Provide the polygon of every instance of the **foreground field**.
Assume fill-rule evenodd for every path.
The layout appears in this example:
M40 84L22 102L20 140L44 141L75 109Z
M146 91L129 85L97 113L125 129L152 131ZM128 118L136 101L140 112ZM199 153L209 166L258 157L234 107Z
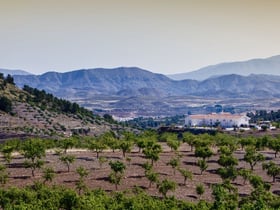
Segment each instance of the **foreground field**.
M112 192L116 190L114 185L109 182L109 175L111 171L109 164L110 161L118 160L125 163L126 167L123 178L117 191L122 191L132 189L137 186L143 189L149 194L155 196L162 197L155 183L149 188L149 181L145 176L145 172L142 166L147 160L143 153L139 153L136 147L124 158L121 151L117 151L113 152L109 150L102 152L98 157L104 157L108 160L101 166L94 152L83 149L72 149L67 151L67 153L75 156L76 160L70 166L70 172L67 171L67 166L60 161L58 155L52 150L47 151L46 157L44 159L45 163L44 167L52 167L56 173L52 182L47 182L47 185L62 185L68 188L76 189L76 184L80 177L76 171L77 167L83 166L89 174L85 179L85 183L88 189L102 189L108 192ZM200 169L197 165L198 158L195 155L194 150L192 153L190 146L185 143L180 146L178 151L181 157L179 167L186 169L192 172L192 180L188 179L184 186L184 178L177 169L174 174L173 168L167 164L173 157L178 155L167 146L166 143L160 143L163 149L159 159L154 165L154 171L159 174L159 180L163 180L166 178L178 184L174 192L168 192L168 196L174 195L177 199L196 202L202 199L208 201L213 201L212 192L212 186L217 183L222 183L222 179L217 173L217 169L221 167L218 163L219 155L215 146L212 149L214 153L207 161L208 165L208 169L201 174ZM44 181L42 169L34 171L36 176L32 177L30 169L24 167L25 158L19 154L15 154L11 162L6 169L9 175L5 188L14 186L19 187L30 186L39 181ZM280 187L279 179L272 183L272 177L267 176L266 172L262 168L262 163L257 163L252 173L262 177L265 182L271 184L270 192L278 195ZM249 182L244 182L242 177L238 176L235 180L232 181L233 186L237 187L239 196L243 197L250 194L253 188ZM239 160L237 168L239 169L243 168L250 169L250 165L243 160L245 151L239 149L234 152L234 156ZM272 159L278 166L280 163L280 159L274 156L274 152L270 150L265 150L260 152L265 156L265 163ZM204 187L205 191L200 197L197 193L196 186L201 183Z

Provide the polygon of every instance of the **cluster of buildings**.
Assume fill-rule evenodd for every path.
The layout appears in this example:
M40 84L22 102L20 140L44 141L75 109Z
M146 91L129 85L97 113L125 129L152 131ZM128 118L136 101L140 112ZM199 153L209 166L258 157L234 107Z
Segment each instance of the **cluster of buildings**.
M186 115L185 120L185 126L196 127L219 127L217 126L224 128L245 127L249 127L249 122L250 118L245 115L247 114L234 114L223 112L219 112L221 113L202 114L190 115Z

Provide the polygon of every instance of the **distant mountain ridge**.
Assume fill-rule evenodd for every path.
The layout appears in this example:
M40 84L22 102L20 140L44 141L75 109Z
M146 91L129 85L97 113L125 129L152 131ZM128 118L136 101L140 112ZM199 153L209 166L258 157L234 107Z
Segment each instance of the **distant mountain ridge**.
M15 75L14 78L17 85L23 87L25 84L32 87L45 90L61 97L68 98L88 98L96 95L117 96L133 97L142 96L150 97L185 96L190 95L207 97L214 96L218 98L223 97L229 98L244 97L274 97L280 95L280 76L260 75L252 74L248 76L242 76L233 74L214 77L203 81L187 80L175 81L161 74L157 74L141 69L134 67L122 67L114 69L99 69L79 70L65 73L49 72L42 75Z
M0 69L0 73L3 73L5 77L6 76L9 74L12 75L28 75L32 74L28 72L23 70L14 70L4 69Z
M251 74L259 74L276 75L280 76L280 55L276 55L278 56L275 56L263 59L255 59L244 61L224 63L208 66L191 72L178 74L168 75L169 78L177 80L188 79L201 80L199 81L204 80L214 76L214 77L219 76L231 74L237 74L243 76L247 76Z

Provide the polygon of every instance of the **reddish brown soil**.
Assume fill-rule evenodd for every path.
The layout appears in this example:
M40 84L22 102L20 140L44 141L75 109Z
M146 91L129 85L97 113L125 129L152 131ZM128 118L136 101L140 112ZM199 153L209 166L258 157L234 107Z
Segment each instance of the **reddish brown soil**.
M202 196L201 199L211 200L211 185L222 181L219 175L215 174L215 170L220 166L216 163L219 158L217 154L211 157L208 161L209 166L206 172L200 175L200 170L196 164L197 159L194 155L194 152L190 152L190 147L185 144L181 145L179 150L182 155L180 167L189 169L193 174L193 179L187 181L186 187L183 183L184 179L177 170L174 176L172 167L165 164L176 154L170 151L166 144L162 144L164 151L161 155L159 161L154 165L155 171L159 173L161 180L165 178L171 179L177 183L177 187L175 192L169 192L168 195L174 195L180 199L194 201L198 200L195 189L197 184L202 182L205 186L205 192ZM70 167L70 173L67 172L67 167L59 160L59 156L49 151L45 158L46 164L44 165L53 167L56 173L55 177L52 183L47 183L50 185L56 184L72 188L75 188L75 184L78 179L76 168L83 165L89 172L86 182L87 186L91 189L96 189L100 188L108 192L115 191L115 186L108 182L108 176L110 173L110 167L107 161L100 169L98 160L96 158L96 153L83 150L72 150L67 152L76 156L76 161ZM149 182L144 175L144 170L141 166L146 160L136 147L132 152L126 155L131 158L130 164L122 157L122 153L118 151L114 153L109 151L104 152L100 155L112 160L118 160L126 162L127 168L125 172L125 177L122 181L118 190L122 191L127 189L131 189L135 186L141 187L148 193L152 195L161 196L158 192L155 184L149 189ZM24 158L20 155L16 155L7 169L9 173L9 178L6 187L11 186L16 186L20 187L28 185L32 185L34 181L43 180L41 170L35 170L35 177L31 177L31 170L23 167ZM254 173L263 177L265 181L269 182L272 184L271 191L276 193L280 188L279 179L272 183L272 178L267 176L260 163L255 166ZM243 184L243 179L239 177L232 183L237 187L240 195L249 194L252 188L249 183ZM248 164L242 160L244 155L244 151L238 150L234 154L239 160L239 168L249 168ZM280 158L274 158L273 151L262 151L267 160L273 159L278 165L280 162Z

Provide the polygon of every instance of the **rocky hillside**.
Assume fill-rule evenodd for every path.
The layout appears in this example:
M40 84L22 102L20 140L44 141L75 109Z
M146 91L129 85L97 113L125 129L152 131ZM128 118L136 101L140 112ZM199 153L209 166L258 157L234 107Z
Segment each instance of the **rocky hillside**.
M35 89L26 86L24 91L18 88L13 84L12 78L9 80L0 75L0 139L12 137L36 136L55 137L62 136L60 137L70 136L74 134L80 134L97 135L118 126L107 122L102 118L92 114L92 112L85 109L74 103L65 100L59 99L48 93Z

